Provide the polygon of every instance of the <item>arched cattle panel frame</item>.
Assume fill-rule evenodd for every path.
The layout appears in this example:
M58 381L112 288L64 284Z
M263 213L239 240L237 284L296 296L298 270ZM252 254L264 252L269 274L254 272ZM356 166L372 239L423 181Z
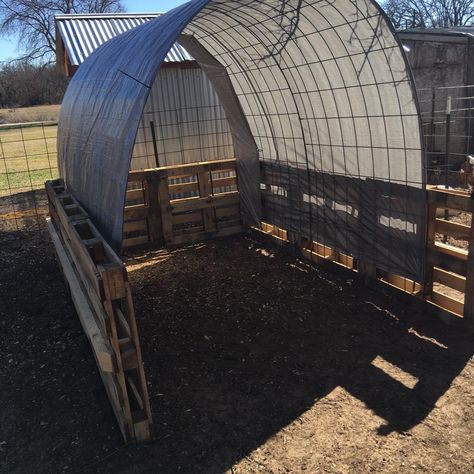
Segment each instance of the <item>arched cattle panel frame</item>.
M270 193L264 197L263 214L271 217L275 224L347 252L383 269L422 280L425 211L423 155L419 117L413 85L403 52L380 8L371 0L272 1L209 1L197 0L184 5L105 44L83 64L71 82L64 100L60 120L58 148L61 174L74 194L92 215L104 235L118 248L122 237L123 207L129 165L138 124L151 86L165 54L181 33L191 36L221 64L225 66L257 145L264 173L271 177Z

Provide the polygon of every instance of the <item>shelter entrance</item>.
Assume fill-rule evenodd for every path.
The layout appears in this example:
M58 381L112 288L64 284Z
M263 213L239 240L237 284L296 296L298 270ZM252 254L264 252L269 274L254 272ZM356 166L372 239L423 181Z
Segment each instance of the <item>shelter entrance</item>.
M227 236L242 232L243 228L240 206L240 197L236 159L221 160L163 167L145 170L131 171L129 175L129 188L126 194L126 202L124 210L124 229L123 248L128 248L143 244L152 244L156 246L180 245L210 238Z

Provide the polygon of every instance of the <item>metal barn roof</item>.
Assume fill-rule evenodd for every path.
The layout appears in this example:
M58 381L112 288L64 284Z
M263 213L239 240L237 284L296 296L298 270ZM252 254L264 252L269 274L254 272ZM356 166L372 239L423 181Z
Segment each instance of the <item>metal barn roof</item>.
M450 27L428 28L411 28L404 30L398 32L398 36L403 40L409 39L413 40L439 42L451 42L460 41L465 42L474 38L474 26L465 26L463 27Z
M79 15L73 14L55 16L56 26L61 37L72 65L79 66L94 51L104 43L121 34L160 16L161 13L153 14L149 13L127 14L83 14ZM164 62L174 62L193 61L193 59L182 46L175 43L170 50L165 58Z

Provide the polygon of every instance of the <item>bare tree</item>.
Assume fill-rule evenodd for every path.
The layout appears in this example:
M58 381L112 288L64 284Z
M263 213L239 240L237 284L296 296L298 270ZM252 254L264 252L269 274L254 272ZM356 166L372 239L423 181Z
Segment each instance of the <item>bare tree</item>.
M58 14L83 13L111 13L125 11L121 0L0 0L0 36L17 38L18 49L22 55L18 60L22 61L51 62L54 56L55 50L54 16Z
M474 21L474 2L471 0L387 0L381 3L381 4L397 29L402 29L414 27L441 27L464 26L473 25Z

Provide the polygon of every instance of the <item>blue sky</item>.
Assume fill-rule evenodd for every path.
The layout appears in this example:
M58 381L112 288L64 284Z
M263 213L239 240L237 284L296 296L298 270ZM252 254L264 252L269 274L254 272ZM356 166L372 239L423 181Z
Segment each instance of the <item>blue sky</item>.
M122 0L128 12L165 12L183 3L188 0ZM15 57L19 55L16 49L17 44L16 39L2 39L0 41L0 61L4 61Z

